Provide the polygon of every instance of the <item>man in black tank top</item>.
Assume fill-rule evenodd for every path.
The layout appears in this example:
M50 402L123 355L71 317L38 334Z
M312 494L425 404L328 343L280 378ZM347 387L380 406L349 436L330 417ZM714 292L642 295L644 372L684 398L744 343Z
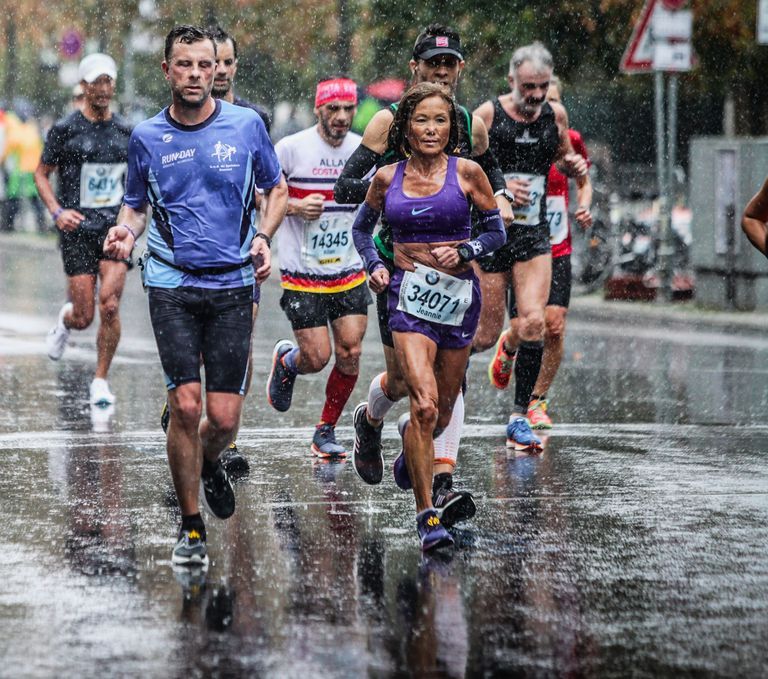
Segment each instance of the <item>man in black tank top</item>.
M546 216L546 183L550 166L555 162L564 174L574 176L586 173L587 167L583 158L574 153L568 133L567 114L561 104L545 102L553 67L552 55L538 42L518 49L512 57L508 79L512 92L481 105L475 112L485 123L489 131L489 147L498 160L514 200L515 221L508 231L508 244L488 257L478 261L483 301L480 323L473 345L474 351L483 351L497 343L496 352L505 352L504 335L499 336L504 322L506 288L512 282L517 300L520 342L515 363L515 399L507 430L507 445L518 450L541 450L541 441L532 433L526 415L532 392L541 366L545 325L544 309L548 298L551 275L551 254ZM512 360L509 356L506 365L511 366Z
M387 371L374 379L366 403L360 404L355 411L356 436L353 451L353 463L356 471L363 481L370 484L380 483L383 472L380 437L384 416L394 403L406 396L407 391L395 354L390 328L386 292L377 296L378 321L385 355ZM360 145L349 159L334 189L336 201L344 204L364 202L371 181L364 178L372 168L402 160L401 156L387 147L388 130L394 118L394 107L387 107L376 114L367 125ZM464 65L460 38L457 32L446 26L432 23L417 38L409 65L414 85L423 82L441 83L454 92ZM441 519L445 526L474 514L474 505L470 493L452 490L452 475L460 436L453 431L460 431L463 420L463 398L453 410L454 416L444 434L435 439L435 455L433 504L441 513ZM466 132L460 140L462 151L478 162L485 171L497 196L496 201L507 226L512 220L510 201L506 196L506 186L497 162L488 151L487 125L476 115L467 114L459 123ZM389 264L393 257L387 228L382 228L375 242L384 262Z

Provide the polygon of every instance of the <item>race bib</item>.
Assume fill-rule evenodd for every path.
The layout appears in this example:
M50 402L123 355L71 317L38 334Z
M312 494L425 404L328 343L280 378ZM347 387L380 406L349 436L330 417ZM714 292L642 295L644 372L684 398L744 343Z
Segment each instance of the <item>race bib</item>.
M544 196L545 188L545 177L542 175L536 175L521 173L505 173L505 180L515 179L516 180L527 180L529 183L529 197L530 201L528 205L521 207L513 206L514 216L514 224L529 226L537 226L540 222L540 216L541 202Z
M397 309L421 319L451 326L460 326L466 312L472 301L472 281L460 279L423 265L416 264L413 272L405 272L402 281Z
M84 163L81 168L80 185L80 208L99 208L116 207L120 205L124 194L123 183L123 178L127 168L127 163Z
M331 213L322 215L318 220L305 221L305 230L304 243L302 249L302 262L309 267L321 267L325 266L337 268L345 266L353 257L356 252L352 245L351 229L355 213Z
M563 242L567 237L569 231L567 210L564 196L547 196L546 200L547 216L547 221L549 226L550 240L550 244L558 244Z

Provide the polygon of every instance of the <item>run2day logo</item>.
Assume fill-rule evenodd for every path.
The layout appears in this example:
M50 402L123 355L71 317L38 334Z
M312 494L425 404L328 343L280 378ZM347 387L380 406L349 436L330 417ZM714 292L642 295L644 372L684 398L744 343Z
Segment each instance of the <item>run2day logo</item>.
M211 156L216 157L219 163L228 163L232 161L233 157L237 150L236 147L219 141L214 145L214 150Z

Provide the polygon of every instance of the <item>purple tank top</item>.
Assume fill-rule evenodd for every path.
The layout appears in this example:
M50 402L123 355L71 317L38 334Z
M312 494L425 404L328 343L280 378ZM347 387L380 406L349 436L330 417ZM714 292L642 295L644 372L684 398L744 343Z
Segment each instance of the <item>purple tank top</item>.
M471 232L470 205L459 184L457 173L457 157L449 156L444 184L437 193L424 197L410 197L404 194L402 187L404 171L407 160L398 162L394 177L385 195L384 217L391 227L394 241L403 243L456 241L470 238Z

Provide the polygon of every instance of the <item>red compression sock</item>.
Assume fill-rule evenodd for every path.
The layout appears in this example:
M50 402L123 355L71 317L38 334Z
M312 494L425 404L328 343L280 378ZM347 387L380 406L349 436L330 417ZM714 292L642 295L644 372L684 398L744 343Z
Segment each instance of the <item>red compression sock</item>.
M349 375L340 372L335 365L329 376L326 387L326 399L321 418L321 422L335 426L353 390L359 374Z

